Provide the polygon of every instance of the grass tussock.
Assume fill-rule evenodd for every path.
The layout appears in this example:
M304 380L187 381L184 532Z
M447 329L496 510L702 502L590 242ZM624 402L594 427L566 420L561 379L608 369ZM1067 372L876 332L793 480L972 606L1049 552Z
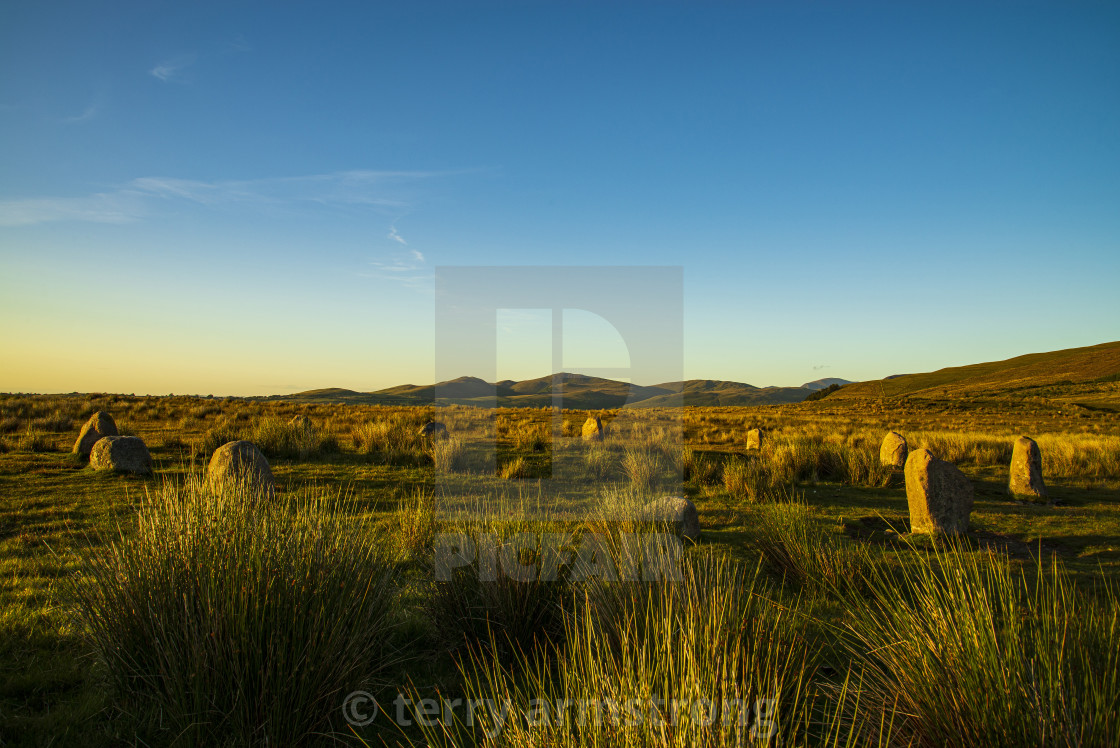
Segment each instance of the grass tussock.
M341 499L318 499L298 505L269 502L242 484L214 493L198 478L182 488L167 485L142 505L133 532L124 532L101 553L94 555L73 585L79 616L90 642L123 701L148 714L176 736L177 744L295 745L331 729L342 696L373 678L391 655L389 646L392 576L375 534L352 517Z
M820 591L842 592L863 589L867 586L866 578L882 561L882 555L864 543L855 542L839 536L813 517L809 507L799 501L790 501L759 506L752 514L756 531L756 544L766 564L776 576L804 587Z
M1120 746L1120 601L1110 583L1093 594L1075 586L1057 561L1017 570L1006 555L970 552L958 545L947 545L928 553L914 552L905 574L882 572L871 577L871 596L852 598L844 638L856 668L861 668L861 707L866 714L897 712L902 738L919 745L958 746Z
M567 645L554 660L532 661L522 658L515 668L503 667L492 658L475 657L462 664L465 697L511 703L516 712L498 731L492 712L479 713L472 727L463 720L422 730L424 741L431 746L482 744L497 746L688 746L765 744L775 740L790 745L807 725L811 707L807 681L815 669L810 635L803 619L773 601L775 592L762 578L721 557L703 554L684 557L679 580L650 585L642 582L592 582L577 589L574 613L564 622Z
M429 579L434 580L426 608L428 615L445 646L469 651L486 650L504 662L519 653L534 653L556 646L562 641L564 601L567 597L570 565L553 550L569 543L571 538L547 517L540 506L523 500L499 499L493 506L475 505L464 507L440 524Z

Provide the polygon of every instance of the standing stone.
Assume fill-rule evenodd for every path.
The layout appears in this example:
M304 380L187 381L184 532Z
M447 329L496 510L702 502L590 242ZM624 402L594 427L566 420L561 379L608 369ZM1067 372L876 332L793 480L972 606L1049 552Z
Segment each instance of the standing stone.
M904 471L912 533L929 533L962 534L967 532L974 495L972 485L966 476L953 465L937 458L927 449L917 449L909 454Z
M297 414L289 421L289 425L300 431L307 433L313 431L313 424L310 418L302 414Z
M582 438L585 440L601 440L603 436L603 425L599 416L591 416L584 423L582 429Z
M90 466L96 470L110 470L130 473L152 475L152 459L149 451L142 439L138 437L114 435L101 438L94 445L90 454Z
M274 495L275 481L267 460L252 442L242 440L227 443L215 450L208 466L208 478L212 487L217 488L224 484L244 481L253 487L262 489L270 496Z
M430 421L423 426L419 433L422 436L432 437L439 436L447 436L448 432L445 425L442 422Z
M900 434L891 430L884 438L880 450L879 457L882 465L897 468L903 468L906 464L908 452L908 446L905 438Z
M752 428L746 432L746 450L761 450L763 434L760 428Z
M666 496L648 503L641 511L639 517L641 521L665 523L673 526L674 530L680 537L695 542L699 541L700 529L697 510L692 501L682 497Z
M99 411L94 413L82 428L71 453L77 454L84 458L88 458L94 445L102 438L108 436L117 436L119 432L113 419L107 412Z
M1029 496L1041 498L1046 496L1046 490L1042 474L1041 454L1037 444L1032 438L1021 436L1015 441L1010 469L1009 492L1013 495Z

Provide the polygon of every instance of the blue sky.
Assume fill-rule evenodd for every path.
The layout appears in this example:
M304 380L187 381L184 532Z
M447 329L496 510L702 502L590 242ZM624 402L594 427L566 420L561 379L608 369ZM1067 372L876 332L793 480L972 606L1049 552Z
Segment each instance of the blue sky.
M1120 339L1120 6L1108 3L856 3L610 2L579 2L298 4L204 3L4 3L0 19L0 391L95 391L266 394L328 386L369 389L433 379L433 272L442 265L669 265L684 267L684 376L793 385L824 376L863 379ZM529 313L502 327L502 377L545 375L540 357L515 353L542 328ZM618 340L590 324L582 346L616 362Z

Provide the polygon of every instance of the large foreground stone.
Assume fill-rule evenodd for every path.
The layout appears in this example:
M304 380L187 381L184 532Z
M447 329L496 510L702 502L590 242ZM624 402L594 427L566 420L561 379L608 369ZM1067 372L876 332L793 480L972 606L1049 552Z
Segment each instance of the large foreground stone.
M73 448L72 452L86 459L90 456L93 446L103 437L120 435L115 422L108 412L101 411L94 413L82 428Z
M602 440L604 431L600 416L591 416L585 422L582 427L582 438L585 440Z
M897 468L901 468L905 466L908 454L908 445L904 436L891 430L883 439L879 454L881 465Z
M912 533L961 534L967 532L974 497L973 488L967 477L953 465L937 458L927 449L918 449L910 453L905 465L905 481Z
M1019 436L1014 445L1010 469L1009 492L1014 495L1034 497L1046 497L1046 489L1043 479L1040 449L1034 440L1025 436Z
M679 536L694 542L698 541L700 536L700 528L697 509L691 501L682 497L668 496L649 502L641 511L639 515L639 521L666 523L672 525Z
M746 443L745 448L748 450L761 450L763 438L763 434L760 428L754 428L747 431L746 436Z
M152 474L152 459L149 451L142 439L138 437L114 435L101 438L94 445L90 454L90 465L96 470L113 470L113 471L148 475Z
M275 489L275 482L268 461L252 442L242 440L226 443L215 451L208 465L208 478L212 486L218 487L224 484L247 482L252 486L261 488L271 496Z

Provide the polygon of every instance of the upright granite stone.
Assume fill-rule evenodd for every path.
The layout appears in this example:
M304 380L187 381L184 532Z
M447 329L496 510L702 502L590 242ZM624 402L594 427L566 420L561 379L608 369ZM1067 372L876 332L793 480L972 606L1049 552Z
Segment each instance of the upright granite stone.
M99 411L94 413L82 428L73 448L72 452L86 459L90 456L93 446L103 437L120 435L112 416L106 412Z
M937 458L927 449L917 449L909 454L904 469L906 489L912 532L935 534L962 534L967 532L974 495L973 488L967 477L953 465Z
M243 481L266 492L271 497L275 490L275 481L267 460L252 442L242 440L226 443L215 451L208 465L208 478L212 486L216 488L224 485Z
M1034 440L1025 436L1019 436L1014 445L1010 469L1009 492L1013 495L1041 498L1046 496L1046 489L1043 479L1040 449Z
M884 438L881 445L879 456L882 465L897 468L902 468L905 466L908 454L908 446L905 437L895 431L890 431Z
M761 450L763 438L763 434L760 428L752 428L746 432L746 450Z
M673 496L666 496L650 502L640 511L639 521L665 523L671 525L678 536L696 543L700 536L700 527L697 510L694 504L686 498Z
M90 454L90 466L96 470L109 470L137 474L152 475L152 459L149 451L142 439L138 437L114 435L100 438L94 445Z
M445 425L442 422L430 421L423 426L420 430L419 435L428 437L447 436L448 432Z
M601 440L604 434L604 430L600 416L591 416L585 422L582 427L582 439L587 440Z

